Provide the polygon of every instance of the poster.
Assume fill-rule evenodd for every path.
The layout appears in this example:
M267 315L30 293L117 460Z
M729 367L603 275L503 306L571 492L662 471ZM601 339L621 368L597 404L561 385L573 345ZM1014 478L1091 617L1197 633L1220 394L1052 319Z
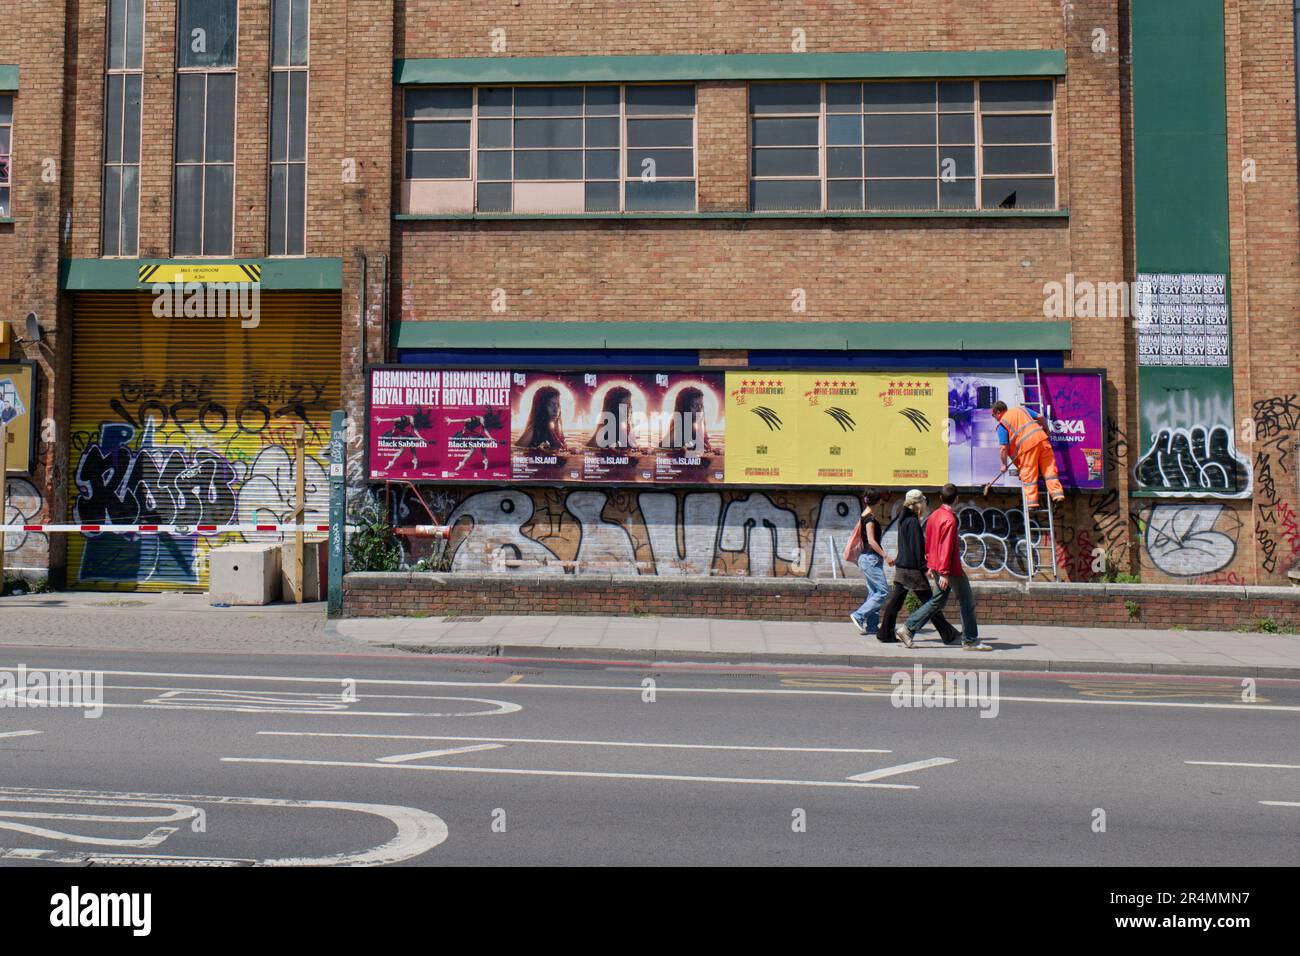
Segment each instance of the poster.
M894 487L941 486L949 481L949 457L946 437L948 410L948 376L944 372L900 372L872 373L870 386L873 396L869 426L871 433L871 461L866 477L869 484Z
M730 445L726 461L725 479L728 484L799 484L802 461L800 441L804 402L801 392L802 373L734 371L726 373L726 417L730 434Z
M722 373L653 373L646 376L645 390L652 398L651 435L655 465L654 482L661 484L716 484L726 480L727 441L724 396L725 381Z
M1051 441L1062 484L1068 489L1101 490L1105 483L1103 403L1103 382L1100 373L1058 370L1041 372L1043 396L1051 433Z
M33 466L33 441L35 416L34 375L34 366L28 363L14 362L0 362L0 420L11 438L7 447L6 471L10 474L30 474Z
M411 369L371 369L369 379L369 472L371 479L410 480L506 480L511 477L509 444L510 422L510 373L506 371Z
M1001 467L1000 447L997 435L998 424L991 416L992 406L999 400L1013 406L1020 403L1020 387L1014 372L975 372L951 372L948 377L949 450L949 481L960 487L980 487L997 475ZM1017 488L1020 484L1014 474L1008 473L997 480L995 487Z
M1135 287L1135 311L1140 366L1170 366L1224 368L1230 366L1229 313L1226 276L1222 274L1198 273L1139 273Z

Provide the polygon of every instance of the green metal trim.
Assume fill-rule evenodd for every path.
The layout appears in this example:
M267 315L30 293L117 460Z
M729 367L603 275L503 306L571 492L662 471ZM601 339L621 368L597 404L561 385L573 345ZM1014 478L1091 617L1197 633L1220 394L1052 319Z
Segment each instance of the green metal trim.
M733 80L864 79L922 77L1065 76L1065 50L1000 50L996 51L960 51L685 55L652 55L395 59L394 74L396 84L489 84Z
M1067 351L1073 346L1070 321L824 323L776 321L660 322L576 322L466 321L399 321L394 344L399 348L451 348L520 349L539 348L626 349L646 348L671 349L823 350L828 351L870 350L893 351L924 349L988 351Z
M17 65L0 64L0 93L6 93L17 92L19 89L19 77L20 71Z
M265 258L240 260L150 259L67 259L60 262L60 289L64 291L86 291L139 290L139 267L148 264L170 264L197 262L207 265L244 263L260 265L262 269L261 288L268 291L342 290L342 260L338 258L291 259Z
M973 211L936 210L901 212L878 211L862 212L843 211L827 212L750 212L746 211L653 213L557 213L535 214L492 213L424 214L393 214L394 221L517 221L540 220L673 220L852 219L1032 219L1069 219L1069 210L1009 210L996 209Z

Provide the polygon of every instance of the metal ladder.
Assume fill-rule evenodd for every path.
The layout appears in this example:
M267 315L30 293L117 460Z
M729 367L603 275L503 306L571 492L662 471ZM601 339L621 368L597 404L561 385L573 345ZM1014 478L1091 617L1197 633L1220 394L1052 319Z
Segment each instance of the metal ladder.
M1036 575L1050 570L1053 581L1060 581L1056 557L1057 553L1053 510L1050 494L1041 495L1039 500L1046 502L1046 506L1035 510L1045 511L1047 516L1047 542L1035 542L1027 494L1022 486L1022 510L1025 532L1025 546L1028 576L1027 585L1031 587ZM1026 365L1022 366L1017 359L1015 363L1015 372L1020 391L1020 404L1032 415L1049 419L1050 409L1044 402L1040 363L1036 358L1032 366ZM1041 553L1045 549L1047 553L1045 559Z

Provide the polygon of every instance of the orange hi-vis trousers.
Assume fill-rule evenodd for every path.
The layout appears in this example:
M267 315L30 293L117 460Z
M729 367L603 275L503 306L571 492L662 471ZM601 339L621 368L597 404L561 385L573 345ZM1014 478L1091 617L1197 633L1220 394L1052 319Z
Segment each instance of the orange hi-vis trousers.
M1063 498L1064 492L1058 477L1057 467L1050 441L1046 435L1028 439L1027 443L1017 449L1016 463L1029 507L1034 508L1038 506L1039 492L1038 484L1041 475L1046 481L1049 496L1053 501Z

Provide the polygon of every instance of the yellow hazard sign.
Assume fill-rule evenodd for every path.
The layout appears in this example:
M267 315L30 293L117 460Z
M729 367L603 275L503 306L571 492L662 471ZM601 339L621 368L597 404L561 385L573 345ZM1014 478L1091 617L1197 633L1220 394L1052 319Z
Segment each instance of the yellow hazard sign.
M143 285L184 283L261 283L262 266L254 263L217 263L203 262L183 263L148 263L139 265L139 282Z

